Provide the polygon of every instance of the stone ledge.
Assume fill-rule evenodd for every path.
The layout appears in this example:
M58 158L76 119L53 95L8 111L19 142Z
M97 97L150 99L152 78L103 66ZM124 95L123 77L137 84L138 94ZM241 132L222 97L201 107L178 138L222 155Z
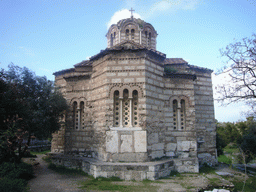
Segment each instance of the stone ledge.
M57 165L62 165L71 168L81 169L85 172L95 177L110 177L115 176L125 180L145 180L143 179L155 180L160 178L165 177L170 175L171 171L176 170L183 172L198 172L198 158L174 159L170 159L157 161L145 162L131 163L123 162L125 163L119 162L105 162L92 158L80 157L76 157L69 155L52 154L52 162Z

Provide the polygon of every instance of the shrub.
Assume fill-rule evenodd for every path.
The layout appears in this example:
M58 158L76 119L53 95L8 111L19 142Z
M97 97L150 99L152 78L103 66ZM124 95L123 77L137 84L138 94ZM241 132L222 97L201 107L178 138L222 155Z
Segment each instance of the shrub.
M7 178L4 178L0 179L0 191L3 192L22 192L27 184L27 181L23 179L13 179Z
M226 145L225 141L223 140L221 135L217 133L216 136L216 141L217 155L219 156L224 154L223 151L223 149Z
M218 158L218 162L223 162L221 163L230 164L228 165L232 164L232 159L231 158L224 155L220 155Z
M246 163L250 162L256 155L256 136L253 135L255 134L248 134L243 137L243 141L241 145L241 149L244 151L246 158Z
M33 176L33 170L32 165L31 165L24 163L20 163L18 164L5 162L1 164L0 165L0 176L1 178L6 177L4 178L19 179L23 179L28 180L32 178Z
M32 165L27 164L25 163L21 163L17 164L8 162L3 162L5 163L0 164L0 191L3 192L22 192L26 186L27 184L27 180L31 179L33 176L33 170Z

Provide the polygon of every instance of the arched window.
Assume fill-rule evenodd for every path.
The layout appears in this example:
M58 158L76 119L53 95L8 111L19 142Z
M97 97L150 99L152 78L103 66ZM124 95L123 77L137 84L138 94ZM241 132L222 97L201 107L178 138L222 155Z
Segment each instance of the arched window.
M138 91L136 90L135 89L132 93L132 97L129 97L129 93L128 89L124 89L123 92L123 97L120 97L120 95L119 91L116 90L114 93L113 116L114 120L113 121L113 126L116 127L135 127L139 125L138 105Z
M126 40L129 40L129 29L126 29Z
M186 100L182 99L179 101L175 99L174 101L173 99L173 129L176 130L184 130L185 128L185 117L186 119L185 114L186 110L185 105L185 101Z
M151 34L150 32L148 38L148 42L147 46L149 46L150 48L151 44Z
M114 94L114 108L113 112L114 110L114 116L113 114L114 118L114 127L119 127L120 125L120 104L119 95L119 91L115 91Z
M114 38L112 33L111 35L110 44L111 48L113 45Z
M134 40L135 30L133 28L131 31L131 40Z

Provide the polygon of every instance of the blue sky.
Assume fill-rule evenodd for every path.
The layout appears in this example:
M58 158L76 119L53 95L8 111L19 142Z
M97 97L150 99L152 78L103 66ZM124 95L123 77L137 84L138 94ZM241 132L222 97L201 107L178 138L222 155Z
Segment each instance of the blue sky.
M77 63L87 59L107 47L106 34L111 21L116 21L130 16L128 11L132 6L135 11L135 17L140 17L147 22L152 24L158 33L157 42L157 50L166 54L168 58L183 58L191 64L212 69L216 71L224 65L225 58L220 57L219 49L224 47L235 40L240 40L245 37L249 37L256 32L256 4L254 0L149 0L131 0L127 1L117 0L72 0L67 1L39 0L0 0L0 67L6 69L11 62L21 67L26 66L40 76L47 76L48 79L54 80L53 72L72 67ZM241 103L226 107L221 107L216 102L215 107L216 118L220 121L235 121L245 118L239 114L246 107Z

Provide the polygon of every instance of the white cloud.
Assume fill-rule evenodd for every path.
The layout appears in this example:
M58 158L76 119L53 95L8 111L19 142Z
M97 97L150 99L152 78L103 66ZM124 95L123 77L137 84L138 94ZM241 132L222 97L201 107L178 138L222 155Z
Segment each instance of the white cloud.
M109 22L107 24L108 29L112 24L116 24L119 20L129 18L131 17L131 12L127 9L124 9L120 10L114 13L114 14L111 18ZM133 17L136 18L141 18L141 17L138 13L134 13L133 11Z
M154 4L150 4L151 1L147 1L147 3L143 3L143 5L140 1L132 0L127 0L126 2L126 6L128 7L137 7L137 9L143 13L144 13L143 18L146 18L156 13L157 15L160 12L174 11L181 10L192 10L196 9L197 6L205 0L160 0L154 1L155 3ZM129 18L131 17L131 12L127 9L123 9L114 13L107 25L108 29L112 24L116 24L119 20ZM142 16L134 11L133 16L136 18L142 18ZM136 8L135 9L136 12Z
M192 10L196 8L196 6L201 2L198 0L163 0L158 2L157 2L153 5L152 5L150 10L151 14L152 14L158 11L162 11L173 10L173 11L178 10Z

